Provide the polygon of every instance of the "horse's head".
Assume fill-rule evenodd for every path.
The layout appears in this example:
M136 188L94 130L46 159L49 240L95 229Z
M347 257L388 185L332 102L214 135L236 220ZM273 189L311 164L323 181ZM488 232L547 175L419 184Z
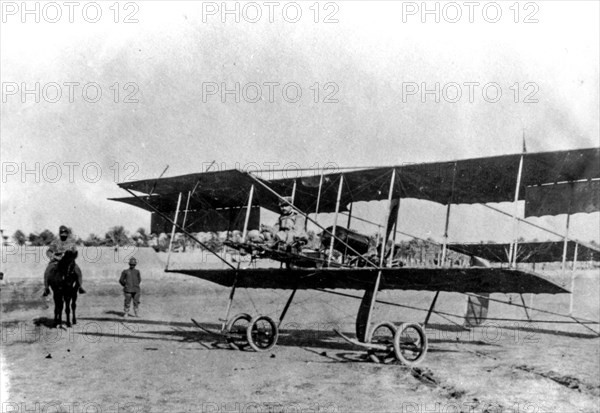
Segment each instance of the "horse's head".
M71 269L78 255L77 251L68 250L63 253L63 254L58 264L58 267L65 270Z

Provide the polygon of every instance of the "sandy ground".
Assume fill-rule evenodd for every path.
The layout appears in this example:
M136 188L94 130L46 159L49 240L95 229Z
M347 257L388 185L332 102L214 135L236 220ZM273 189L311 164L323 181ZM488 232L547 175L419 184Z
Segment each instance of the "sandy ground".
M195 328L189 318L200 320L208 327L216 329L225 312L228 290L192 277L161 273L161 261L149 251L137 254L143 278L142 317L123 320L121 290L116 282L122 263L106 260L82 264L89 293L78 298L78 324L69 329L51 329L52 308L41 298L40 263L12 259L3 265L6 279L2 287L1 378L2 412L46 411L51 412L213 412L234 411L341 412L346 411L465 412L587 412L600 411L600 339L581 325L538 323L549 316L533 311L534 322L528 324L522 309L492 303L490 317L523 319L519 322L488 321L482 327L465 331L441 316L434 315L427 330L430 348L424 363L412 369L397 364L381 365L366 361L364 352L338 338L331 330L335 326L352 335L358 300L316 292L300 291L283 324L278 346L265 353L229 350L218 339ZM243 312L277 315L282 309L289 292L238 290L232 314ZM575 312L577 316L599 320L598 269L577 274ZM424 321L423 311L378 305L375 320ZM419 292L384 292L380 298L420 308L428 306L432 294ZM438 310L455 314L465 314L465 296L448 294L440 296ZM568 296L534 296L534 306L562 312L568 311Z

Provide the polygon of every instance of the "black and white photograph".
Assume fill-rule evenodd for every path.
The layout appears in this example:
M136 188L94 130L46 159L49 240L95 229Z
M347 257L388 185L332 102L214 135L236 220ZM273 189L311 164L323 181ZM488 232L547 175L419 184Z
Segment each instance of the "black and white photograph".
M406 1L326 0L270 1L129 0L64 1L0 0L0 413L244 413L445 412L486 413L600 412L600 2L591 0Z

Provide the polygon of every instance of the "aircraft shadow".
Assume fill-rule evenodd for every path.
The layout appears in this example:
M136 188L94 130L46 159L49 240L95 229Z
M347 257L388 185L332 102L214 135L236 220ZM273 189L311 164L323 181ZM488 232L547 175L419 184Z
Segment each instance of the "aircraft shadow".
M202 323L203 327L216 333L212 334L197 328L192 322L174 322L155 320L150 320L142 318L122 318L122 312L111 311L110 314L118 315L118 317L79 317L80 321L107 322L119 322L125 327L116 332L114 328L95 331L85 331L84 335L118 339L131 342L144 341L154 341L158 340L180 342L198 342L206 349L230 349L224 338L218 335L221 325L216 323ZM319 356L327 350L338 351L344 351L354 355L357 351L365 354L365 350L344 341L332 330L301 329L282 329L276 346L303 348L307 350L312 349L320 349ZM458 352L458 350L444 349L430 346L428 351L433 353L440 352ZM443 340L435 339L429 340L430 344L454 343L454 340ZM170 329L162 329L150 330L142 328L144 326L159 326L170 327ZM493 344L481 342L474 344L489 345ZM350 355L342 358L354 358Z
M150 320L142 318L122 318L124 313L121 311L107 310L104 314L116 316L119 318L109 317L79 317L78 320L99 321L111 322L118 321L125 321L129 324L141 324L165 326L180 327L196 327L190 322L180 322L156 320ZM577 338L597 338L599 334L562 331L558 330L527 327L525 323L522 327L517 327L509 325L490 326L492 327L512 331L521 331L525 333L536 333ZM307 337L307 341L332 338L338 339L337 335L330 330L292 329L288 330L282 329L279 334L287 334ZM451 324L430 323L427 327L428 330L446 332L466 333L473 329L482 328L486 326L475 327L470 329L459 325ZM429 337L429 343L448 343L458 341L452 337L436 338ZM220 325L215 323L201 323L216 332L220 329ZM485 345L496 345L485 341L470 341L471 343ZM302 341L302 337L298 340ZM582 329L586 327L581 326Z
M445 332L450 332L463 333L465 332L480 329L478 330L490 329L489 334L494 335L495 334L493 330L500 330L515 331L536 334L536 333L576 338L598 338L600 333L594 334L590 331L587 333L563 331L560 330L532 327L533 323L528 323L527 320L523 320L522 326L516 326L508 324L482 324L482 326L467 328L461 326L449 324L428 324L428 329L437 330ZM524 335L523 338L526 339L532 337L532 335ZM583 330L587 328L583 326L579 326ZM578 326L575 322L571 325Z
M557 330L537 328L525 327L521 327L503 326L502 328L507 330L527 332L528 333L533 333L527 337L533 337L537 334L544 334L558 336L577 338L585 338L592 339L600 337L600 333L593 334L592 332L588 333L583 333L563 331ZM585 327L580 326L581 329L584 329Z

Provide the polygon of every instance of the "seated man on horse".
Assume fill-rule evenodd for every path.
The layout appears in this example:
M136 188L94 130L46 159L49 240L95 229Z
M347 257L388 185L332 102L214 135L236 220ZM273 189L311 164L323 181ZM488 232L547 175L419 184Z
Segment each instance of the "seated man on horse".
M67 251L77 252L75 241L70 236L70 230L62 224L59 229L59 238L52 241L49 247L48 254L50 261L44 273L44 296L46 296L50 293L49 286L49 277L56 269L59 262ZM77 265L75 264L76 268L78 292L82 294L86 293L82 286L82 274Z

